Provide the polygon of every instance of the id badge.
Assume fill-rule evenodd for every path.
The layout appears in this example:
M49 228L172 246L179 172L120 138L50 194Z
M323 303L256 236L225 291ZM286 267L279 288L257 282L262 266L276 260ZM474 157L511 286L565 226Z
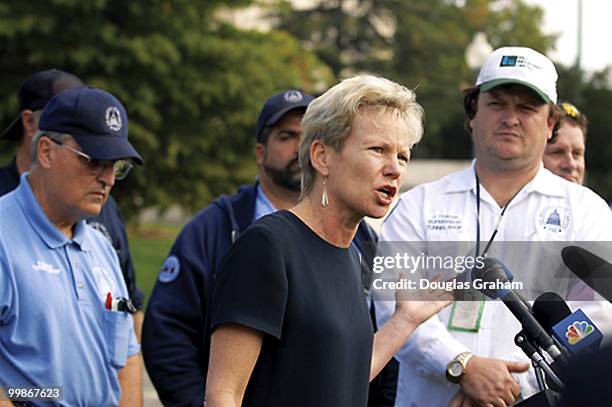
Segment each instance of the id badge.
M480 328L481 320L484 309L485 300L470 301L455 301L452 306L450 318L448 324L448 329L450 330L468 332L478 332Z

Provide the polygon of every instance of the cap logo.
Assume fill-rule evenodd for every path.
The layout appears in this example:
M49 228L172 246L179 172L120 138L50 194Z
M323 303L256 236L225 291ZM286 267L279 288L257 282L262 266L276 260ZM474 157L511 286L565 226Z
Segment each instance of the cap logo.
M517 61L518 57L516 56L503 56L501 61L500 66L501 67L512 66L510 67L516 66Z
M525 56L510 56L506 55L501 58L500 67L511 67L524 68L532 71L537 70L542 71L543 67L531 61Z
M290 90L290 91L285 92L284 97L285 100L290 103L295 103L299 102L303 99L303 95L298 91L294 90Z
M118 108L114 106L111 106L107 108L105 116L107 126L114 131L119 131L122 126L122 122L121 115Z

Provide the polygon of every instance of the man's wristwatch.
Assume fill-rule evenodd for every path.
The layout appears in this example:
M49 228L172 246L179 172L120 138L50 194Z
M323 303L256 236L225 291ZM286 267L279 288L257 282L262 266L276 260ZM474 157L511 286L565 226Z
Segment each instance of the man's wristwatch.
M449 362L447 366L446 372L446 376L449 381L453 383L458 383L462 378L465 374L466 368L468 362L474 355L470 352L462 352Z

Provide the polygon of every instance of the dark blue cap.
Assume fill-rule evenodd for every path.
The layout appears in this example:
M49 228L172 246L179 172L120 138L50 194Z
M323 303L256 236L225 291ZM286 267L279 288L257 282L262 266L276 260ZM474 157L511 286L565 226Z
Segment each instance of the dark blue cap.
M128 122L125 110L120 101L108 92L91 87L82 87L63 91L51 99L43 111L39 123L39 130L51 131L71 135L79 145L83 152L99 160L113 160L129 158L133 159L137 164L142 165L144 161L128 140Z
M298 90L288 90L273 96L266 101L258 118L256 133L258 142L261 142L261 134L264 127L275 125L287 112L297 109L306 109L309 104L314 98L310 95Z
M18 94L19 108L20 112L27 109L34 111L41 110L55 95L64 90L82 86L84 86L83 82L76 76L70 73L56 69L52 69L39 72L27 78L22 84ZM23 132L21 114L19 114L4 131L0 137L9 140L17 140L21 139Z

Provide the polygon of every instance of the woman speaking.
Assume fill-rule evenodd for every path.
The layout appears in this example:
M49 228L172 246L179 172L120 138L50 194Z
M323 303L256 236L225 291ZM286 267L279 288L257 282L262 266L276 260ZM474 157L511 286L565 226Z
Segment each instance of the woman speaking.
M419 324L450 303L450 295L444 292L435 292L431 301L398 301L394 316L374 335L360 279L359 255L351 243L363 216L379 218L385 215L399 190L410 156L410 149L422 136L422 110L412 91L386 79L365 75L343 80L310 104L302 120L304 134L298 158L303 171L301 202L290 211L280 211L262 218L245 232L228 253L215 280L211 308L211 344L205 406L353 407L366 406L369 380L373 379Z

